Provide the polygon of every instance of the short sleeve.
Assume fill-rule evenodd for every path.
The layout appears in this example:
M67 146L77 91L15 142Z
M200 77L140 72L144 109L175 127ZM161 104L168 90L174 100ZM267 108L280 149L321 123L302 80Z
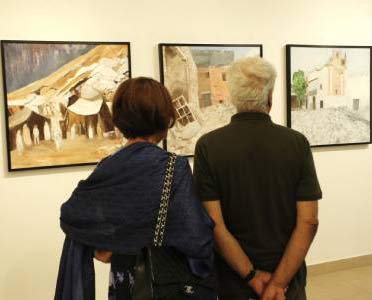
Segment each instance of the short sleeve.
M220 197L215 180L215 178L212 173L210 167L208 163L207 158L206 148L204 144L199 140L196 145L194 159L194 181L195 185L199 198L203 201L207 201L216 200L220 199Z
M299 201L311 201L318 200L322 198L322 193L320 185L318 180L314 162L312 153L310 147L309 143L305 137L305 142L303 163L296 191L296 199Z

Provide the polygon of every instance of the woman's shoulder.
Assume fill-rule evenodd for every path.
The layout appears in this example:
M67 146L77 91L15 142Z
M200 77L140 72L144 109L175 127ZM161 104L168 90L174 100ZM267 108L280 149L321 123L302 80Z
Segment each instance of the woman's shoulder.
M191 169L188 158L184 156L176 155L175 169L177 170L190 169ZM171 155L173 153L168 153L168 155Z

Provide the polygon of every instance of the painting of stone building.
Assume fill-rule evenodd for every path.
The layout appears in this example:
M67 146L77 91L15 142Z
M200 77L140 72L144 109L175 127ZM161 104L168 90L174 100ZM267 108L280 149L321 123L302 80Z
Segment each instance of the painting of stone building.
M235 108L231 103L227 85L226 73L232 62L248 56L262 56L262 45L208 45L186 44L160 44L159 49L162 81L170 92L177 114L177 120L175 126L169 132L166 144L167 150L182 155L193 156L196 141L202 135L229 123L232 116L235 112Z
M348 144L362 144L371 142L371 47L342 47L287 45L287 75L288 125L304 134L309 139L311 146L343 145Z
M71 165L93 164L110 154L122 145L123 138L113 125L111 118L112 99L117 86L122 82L130 77L130 47L128 43L39 42L14 41L1 41L4 84L4 97L6 110L7 128L8 166L10 171L36 168L57 167Z

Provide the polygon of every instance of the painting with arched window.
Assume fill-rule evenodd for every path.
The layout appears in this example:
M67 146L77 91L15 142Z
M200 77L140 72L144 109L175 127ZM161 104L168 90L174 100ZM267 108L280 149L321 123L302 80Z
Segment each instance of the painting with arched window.
M61 42L27 41L1 41L3 75L5 84L4 89L7 137L8 167L9 171L77 165L95 164L103 158L109 155L121 146L124 138L114 126L111 117L111 111L113 95L118 85L130 77L130 45L126 42Z

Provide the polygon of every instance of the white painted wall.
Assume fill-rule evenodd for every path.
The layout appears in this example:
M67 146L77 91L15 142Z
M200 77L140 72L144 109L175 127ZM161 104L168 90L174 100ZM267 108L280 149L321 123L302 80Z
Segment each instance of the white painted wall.
M288 43L372 45L372 0L351 1L345 0L314 0L310 1L292 0L277 1L273 0L189 0L185 1L171 0L104 0L0 0L0 39L115 41L132 41L133 76L144 75L159 78L157 50L157 42L236 43L263 43L265 56L276 65L279 75L274 96L275 100L272 116L275 122L285 124L285 74L284 45ZM86 177L93 168L85 167L25 172L8 174L6 170L4 115L3 99L0 99L1 141L0 162L0 300L48 300L53 298L57 268L63 238L58 221L60 204L67 198L79 179ZM310 264L372 253L372 147L342 147L316 150L314 154L324 195L320 208L320 230L308 259ZM98 291L97 299L106 299L107 267L99 266L97 271Z

